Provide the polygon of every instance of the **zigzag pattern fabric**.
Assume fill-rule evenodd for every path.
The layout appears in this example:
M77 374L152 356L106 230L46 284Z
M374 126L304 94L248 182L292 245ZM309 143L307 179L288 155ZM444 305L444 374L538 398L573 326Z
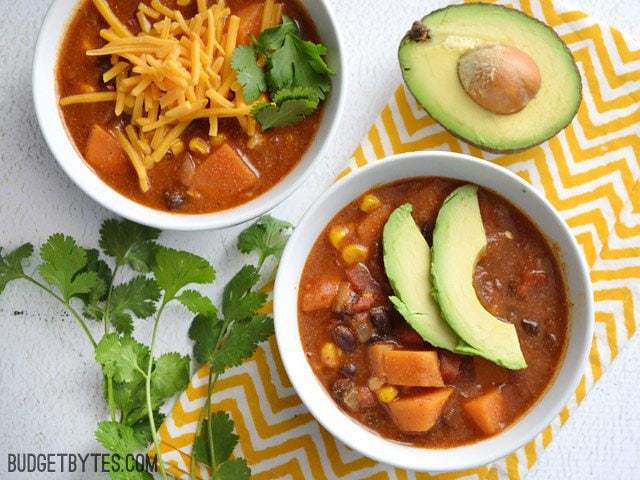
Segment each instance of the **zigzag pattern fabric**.
M487 154L458 140L445 131L420 109L402 85L397 89L340 176L345 175L362 165L396 153L428 149L443 149L470 154L499 164L515 172L539 189L562 214L582 248L590 266L596 304L595 329L588 368L570 401L557 417L538 437L504 459L483 468L440 475L431 475L405 471L374 462L349 449L337 441L316 422L300 402L286 376L273 339L242 366L231 371L217 384L213 409L225 409L231 413L241 440L239 448L250 464L256 480L280 478L305 479L357 478L362 479L522 479L530 469L626 342L635 334L640 313L640 47L615 29L603 26L585 14L545 0L522 0L512 5L554 27L572 51L582 75L584 100L574 121L560 134L542 145L519 153L499 156ZM190 451L198 418L206 396L206 367L196 373L160 430L164 456L176 478L186 478L190 465Z

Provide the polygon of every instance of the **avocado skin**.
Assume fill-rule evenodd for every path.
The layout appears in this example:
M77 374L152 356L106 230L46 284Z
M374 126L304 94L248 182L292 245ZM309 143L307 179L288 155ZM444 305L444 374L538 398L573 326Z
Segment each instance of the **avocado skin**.
M474 196L477 204L477 185L465 185L453 191L445 200L438 214L434 231L433 241L431 274L432 278L432 294L440 307L442 316L453 330L461 337L461 341L456 347L456 353L480 356L503 367L513 370L527 368L527 363L523 356L515 328L512 324L503 322L492 315L481 305L473 288L472 268L465 280L469 282L467 293L475 298L475 311L456 312L449 308L454 303L460 304L467 303L460 297L452 299L450 294L454 291L460 294L460 288L450 287L441 276L441 272L451 271L455 266L471 260L474 266L482 250L486 245L486 236L483 240L484 246L477 245L469 247L471 251L458 253L455 258L444 258L441 245L450 244L450 240L444 232L449 226L453 211L449 208L452 201L465 196L469 197ZM480 222L475 231L481 230L484 237L484 228L478 209L470 219L468 214L462 216L465 222ZM484 323L484 325L464 326L459 323L459 318L472 318ZM480 239L468 234L475 229L471 228L469 232L462 232L465 241L469 244L478 243ZM487 342L486 329L491 331L491 340ZM462 229L458 224L454 229L458 232ZM454 281L458 281L460 277L455 277ZM468 254L475 255L472 259ZM476 331L471 335L470 330ZM472 251L478 246L477 251ZM484 329L482 333L477 333Z
M430 251L427 243L411 215L412 205L408 203L395 209L386 222L383 232L383 256L385 272L396 295L389 298L396 309L422 338L433 345L454 352L458 347L461 341L459 337L442 318L437 305L431 296L430 265Z
M404 46L408 43L416 43L409 36L410 31L405 34L400 43L398 51L398 58L404 82L407 87L416 101L425 111L430 116L444 128L448 132L455 137L469 144L487 152L497 154L502 154L517 153L534 147L543 143L552 138L569 125L577 113L582 102L582 79L574 59L572 66L578 80L577 102L575 108L569 117L567 122L547 137L539 141L516 148L494 148L492 145L475 142L444 125L439 118L431 113L418 99L412 87L406 78L405 71L410 68L402 65L401 52ZM434 10L423 17L420 21L424 24L426 19L430 16L449 9L462 8L471 5L481 7L505 9L505 10L528 18L550 30L561 45L564 51L573 59L573 56L570 50L554 29L543 22L535 18L530 16L519 10L501 5L478 2L470 4L457 4L451 5Z

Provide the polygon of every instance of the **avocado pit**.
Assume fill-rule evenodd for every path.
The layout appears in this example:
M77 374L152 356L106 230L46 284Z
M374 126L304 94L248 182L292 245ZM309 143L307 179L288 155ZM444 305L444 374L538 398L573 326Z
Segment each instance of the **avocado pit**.
M516 113L524 108L540 89L541 79L539 68L530 56L518 48L501 45L489 45L472 49L463 54L458 61L457 69L459 81L466 92L474 101L482 107L494 113L503 115Z

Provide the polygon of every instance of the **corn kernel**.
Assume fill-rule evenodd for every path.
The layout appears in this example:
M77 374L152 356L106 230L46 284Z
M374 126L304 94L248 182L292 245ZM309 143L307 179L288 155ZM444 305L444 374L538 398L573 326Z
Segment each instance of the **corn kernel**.
M339 248L340 244L344 238L348 235L349 231L348 227L341 225L335 225L330 228L329 234L329 238L330 242L335 248Z
M184 143L181 139L177 139L171 144L170 148L171 152L176 156L180 154L184 151L185 147Z
M390 403L398 396L398 390L394 386L388 385L376 390L376 394L380 402L385 403Z
M342 257L344 261L348 264L353 264L358 262L362 262L366 260L368 256L368 248L365 246L357 244L349 244L342 249Z
M381 200L376 196L372 194L367 194L362 197L360 204L360 209L364 212L369 212L378 208L381 204Z
M209 143L205 140L199 137L193 137L189 143L189 149L193 152L202 155L206 155L210 153L211 147Z
M226 137L224 134L220 133L212 138L212 142L215 147L220 146L226 141Z
M327 366L331 368L338 368L342 357L342 351L332 342L326 342L321 349L320 355L322 363Z

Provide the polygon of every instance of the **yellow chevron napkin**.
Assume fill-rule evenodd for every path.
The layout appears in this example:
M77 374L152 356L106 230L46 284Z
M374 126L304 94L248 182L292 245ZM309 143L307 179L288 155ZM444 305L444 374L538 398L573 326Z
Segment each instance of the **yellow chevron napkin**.
M250 465L255 479L293 478L302 479L358 478L363 479L522 479L618 353L620 349L636 331L636 309L640 309L640 104L640 49L631 47L628 39L617 30L600 24L582 12L569 10L549 0L522 0L514 6L552 26L570 47L582 75L584 100L574 121L560 134L542 145L519 153L499 156L487 154L452 137L420 109L402 85L397 89L340 175L345 175L362 165L396 153L428 149L444 149L471 154L497 163L515 172L538 188L562 214L582 248L590 267L596 305L595 330L588 367L569 403L538 437L504 459L482 468L443 475L416 474L377 463L351 450L335 439L315 421L298 399L285 373L273 338L245 364L232 370L219 381L212 408L230 411L240 438L239 449ZM182 394L160 430L164 458L176 478L188 478L191 444L206 394L206 368L202 368L194 376L187 390Z

